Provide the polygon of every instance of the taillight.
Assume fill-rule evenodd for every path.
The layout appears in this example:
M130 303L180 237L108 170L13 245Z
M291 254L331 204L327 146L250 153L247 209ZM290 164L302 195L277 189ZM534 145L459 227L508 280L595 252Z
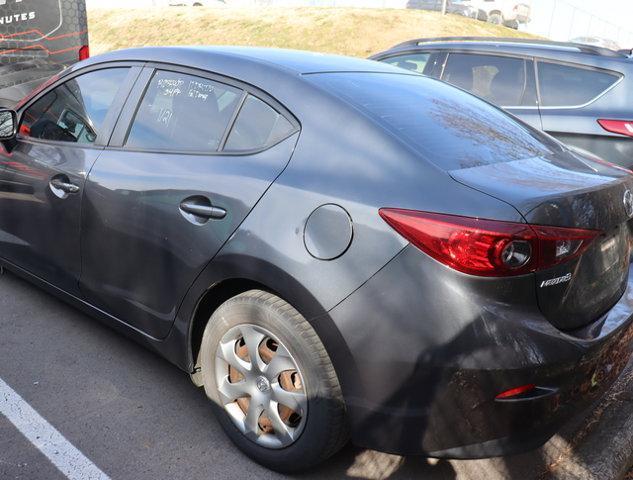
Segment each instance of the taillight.
M382 208L379 212L381 217L401 235L424 252L440 262L460 272L479 276L494 277L520 275L548 268L581 255L601 232L594 230L529 225L524 223L508 222L400 209Z
M598 122L604 130L614 133L624 135L629 137L633 137L633 120L629 121L621 120L615 120L599 119Z
M575 258L580 255L588 248L591 243L601 232L596 230L590 230L533 225L531 227L536 233L539 240L539 264L538 269L544 269Z
M79 59L80 61L88 59L90 56L89 46L87 45L83 45L79 50Z
M536 385L532 384L529 384L510 389L499 394L494 399L500 400L504 400L512 398L523 395L536 389Z

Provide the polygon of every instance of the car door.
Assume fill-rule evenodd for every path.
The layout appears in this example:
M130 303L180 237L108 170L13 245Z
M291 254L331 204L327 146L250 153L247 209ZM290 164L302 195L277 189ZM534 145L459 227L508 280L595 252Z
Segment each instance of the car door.
M74 295L79 295L78 283L80 272L80 214L83 190L87 173L107 142L117 109L122 105L122 95L140 69L126 64L107 68L85 70L64 78L42 92L20 110L19 132L13 149L1 152L3 169L0 173L0 256L36 276Z
M538 107L536 85L533 58L465 52L450 52L442 73L441 79L470 92L502 108L535 128L542 130L542 125Z
M82 210L82 270L81 288L89 301L99 308L156 338L163 338L169 331L180 303L190 285L236 229L288 162L298 137L299 125L289 112L264 93L227 79L193 70L157 66L147 68L133 91L114 132L111 143L92 168L85 189L85 198Z

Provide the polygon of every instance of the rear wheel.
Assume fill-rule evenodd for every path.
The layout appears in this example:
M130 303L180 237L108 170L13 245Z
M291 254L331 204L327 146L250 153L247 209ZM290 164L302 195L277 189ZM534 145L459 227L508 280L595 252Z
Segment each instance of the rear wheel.
M519 22L516 20L511 20L513 21L509 21L505 22L505 26L513 29L518 30L519 26Z
M499 13L491 13L488 17L488 23L494 24L497 25L502 25L503 23L503 16Z
M338 379L325 348L309 323L290 305L274 295L254 289L230 299L216 310L205 328L200 351L201 379L207 395L213 402L214 409L224 429L235 444L250 457L271 469L287 472L303 470L321 462L341 448L347 439L347 430L344 404Z

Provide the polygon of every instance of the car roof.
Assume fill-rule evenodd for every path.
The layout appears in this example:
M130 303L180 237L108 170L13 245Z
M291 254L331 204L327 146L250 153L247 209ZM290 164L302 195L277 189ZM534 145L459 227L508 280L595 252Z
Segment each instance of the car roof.
M459 49L502 52L556 59L561 59L562 57L575 58L581 56L586 59L631 62L630 58L621 52L591 45L567 42L559 42L537 39L506 38L500 37L441 37L437 38L422 38L414 39L398 44L386 51L371 57L375 59L385 54L421 48L444 49Z
M93 57L88 63L98 63L118 61L135 61L160 62L200 68L207 68L214 66L213 70L222 70L223 64L230 65L237 62L280 72L299 74L334 72L396 72L395 67L363 59L337 55L286 49L251 47L221 46L168 46L164 47L147 47L127 49L111 52Z

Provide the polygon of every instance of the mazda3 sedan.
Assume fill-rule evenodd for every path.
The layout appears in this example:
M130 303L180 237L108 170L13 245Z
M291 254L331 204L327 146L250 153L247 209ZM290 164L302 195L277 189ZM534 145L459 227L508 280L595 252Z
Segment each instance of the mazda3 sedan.
M631 355L633 296L630 268L633 177L624 170L573 151L470 94L439 81L376 62L301 52L263 49L182 47L134 49L107 54L76 64L21 103L16 111L1 110L0 251L3 265L146 345L186 371L207 393L210 407L234 443L254 460L281 472L310 468L336 452L351 437L356 445L403 454L466 458L508 454L538 447L554 434L563 422L605 391L622 370Z

